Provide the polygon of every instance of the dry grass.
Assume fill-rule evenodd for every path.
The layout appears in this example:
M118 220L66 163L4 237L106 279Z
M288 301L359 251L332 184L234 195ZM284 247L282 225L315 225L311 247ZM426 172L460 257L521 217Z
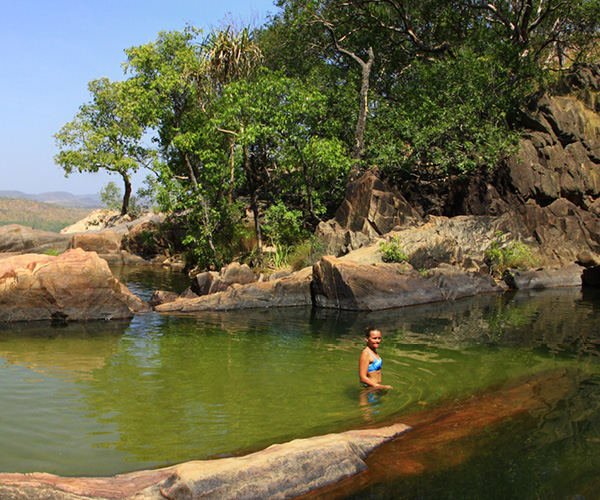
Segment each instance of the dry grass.
M27 226L34 229L58 232L65 227L79 221L93 211L94 209L65 207L46 203L41 203L22 198L8 198L0 197L0 225L17 224Z

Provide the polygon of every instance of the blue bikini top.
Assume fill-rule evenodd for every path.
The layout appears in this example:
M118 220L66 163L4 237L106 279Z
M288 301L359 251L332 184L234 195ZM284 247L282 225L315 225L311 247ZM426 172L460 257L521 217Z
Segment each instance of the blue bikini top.
M377 358L376 359L373 353L371 353L372 358L373 356L373 361L369 364L368 371L368 372L377 371L381 369L382 365L382 361L381 357Z

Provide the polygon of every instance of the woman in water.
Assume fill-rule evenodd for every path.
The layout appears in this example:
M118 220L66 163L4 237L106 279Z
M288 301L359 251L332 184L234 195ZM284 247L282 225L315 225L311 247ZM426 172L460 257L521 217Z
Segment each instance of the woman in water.
M365 338L367 345L360 355L359 362L359 377L364 386L369 388L384 389L391 389L391 386L381 384L382 377L381 374L382 359L377 353L377 349L381 343L382 337L381 333L378 329L371 327L365 328Z

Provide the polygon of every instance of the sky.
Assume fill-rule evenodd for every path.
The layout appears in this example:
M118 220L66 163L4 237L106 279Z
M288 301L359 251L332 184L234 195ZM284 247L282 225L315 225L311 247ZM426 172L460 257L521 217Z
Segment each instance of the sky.
M125 49L155 41L160 31L181 31L188 25L201 28L207 33L211 27L222 27L233 22L237 26L258 26L277 11L273 0L0 0L0 191L15 190L30 194L58 191L65 191L76 195L97 193L110 181L121 187L121 177L104 173L73 173L66 178L62 169L54 163L54 157L58 152L53 135L74 118L80 106L90 100L87 84L96 78L107 77L112 80L123 79L122 64L125 60ZM146 172L133 176L134 193L141 185Z

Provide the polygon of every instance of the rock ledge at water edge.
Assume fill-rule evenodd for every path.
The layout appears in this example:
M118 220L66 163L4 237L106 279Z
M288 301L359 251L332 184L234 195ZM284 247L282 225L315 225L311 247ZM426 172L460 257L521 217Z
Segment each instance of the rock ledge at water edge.
M208 498L212 500L271 499L287 499L296 497L354 475L366 469L365 458L378 447L410 430L409 425L395 424L384 428L359 430L295 440L284 444L274 445L266 449L246 456L213 460L187 462L180 465L153 471L143 471L106 478L65 478L49 474L0 474L0 497L4 500L93 500L116 499L143 500L190 500Z

